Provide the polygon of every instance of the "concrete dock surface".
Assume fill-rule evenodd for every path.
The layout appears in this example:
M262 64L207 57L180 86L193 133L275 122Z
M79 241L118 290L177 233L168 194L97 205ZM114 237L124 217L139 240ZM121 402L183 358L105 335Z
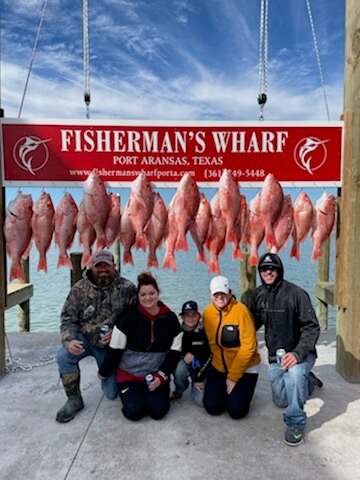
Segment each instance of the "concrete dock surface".
M335 370L336 344L335 331L324 331L321 335L318 345L318 359L314 369L325 383L322 389L317 388L306 404L308 418L305 443L296 447L289 447L283 443L284 429L282 410L273 405L267 377L267 355L261 333L259 337L259 347L262 359L262 366L250 412L246 419L234 420L225 414L214 418L192 402L188 390L179 401L172 402L170 411L164 419L157 421L147 418L133 423L122 416L120 400L110 401L103 396L96 374L97 368L94 359L88 358L81 361L81 386L85 407L70 423L60 424L55 421L56 412L64 403L66 398L58 376L55 357L60 344L60 336L54 333L11 333L7 335L9 367L19 364L25 368L6 374L0 381L0 480L56 480L75 479L168 480L287 479L355 480L360 478L360 384L347 383Z

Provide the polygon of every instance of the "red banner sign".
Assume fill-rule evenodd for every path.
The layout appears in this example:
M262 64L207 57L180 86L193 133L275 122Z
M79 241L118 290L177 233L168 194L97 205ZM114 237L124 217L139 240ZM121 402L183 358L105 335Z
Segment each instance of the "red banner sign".
M87 121L81 122L1 119L2 141L3 186L81 186L94 168L104 182L113 187L127 186L144 170L149 180L157 187L175 186L186 172L191 172L199 186L215 188L224 168L231 169L241 186L256 186L262 182L268 173L273 173L283 186L341 186L342 122L319 123L291 122L274 123L270 122L154 122L106 122Z

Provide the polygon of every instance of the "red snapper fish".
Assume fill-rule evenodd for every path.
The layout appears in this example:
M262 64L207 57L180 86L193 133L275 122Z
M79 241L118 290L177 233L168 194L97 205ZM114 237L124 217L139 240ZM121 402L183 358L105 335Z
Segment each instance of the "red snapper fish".
M303 243L307 237L308 234L313 225L315 216L314 209L311 201L309 197L305 192L301 192L295 201L293 210L294 212L293 245L290 255L300 261L300 243Z
M174 214L173 218L175 222L177 233L177 238L175 248L177 250L183 250L188 253L188 246L186 238L186 235L190 228L194 223L196 214L199 207L200 199L200 193L196 183L190 173L186 173L182 178L179 184L176 192L170 203Z
M135 248L138 249L140 248L146 251L147 241L145 233L149 223L154 205L154 193L151 185L148 181L145 173L141 172L138 176L132 183L127 208L135 235Z
M233 176L230 169L224 169L219 182L219 205L222 217L226 223L226 233L225 244L233 243L235 250L238 249L239 241L240 240L236 232L236 225L239 220L239 217L241 209L241 198L238 183Z
M3 228L6 244L6 250L11 260L10 277L10 282L16 278L25 283L25 273L21 264L21 258L27 259L31 248L31 242L32 234L31 223L33 203L32 198L30 194L23 194L20 190L14 200L10 201L7 209Z
M261 194L259 191L254 198L250 201L249 208L248 227L247 242L250 247L250 254L248 262L248 266L257 266L259 261L258 249L260 245L263 240L265 234L265 230L263 224L261 220L260 207L260 200Z
M203 262L206 264L208 263L205 252L204 247L205 242L207 238L210 226L211 220L211 209L210 204L203 193L200 193L200 201L198 210L193 224L190 228L190 233L197 247L198 251L196 258L196 262Z
M176 272L177 268L174 253L178 234L176 221L174 209L171 201L168 208L168 213L167 232L165 238L165 252L162 268L168 268Z
M314 261L318 259L321 255L321 249L322 245L329 237L333 229L335 221L335 214L336 204L334 195L323 192L322 196L315 202L315 216L314 229L312 235L313 248L311 260Z
M132 256L131 249L135 243L135 232L131 222L130 215L128 207L129 199L127 203L121 216L120 223L120 241L123 246L123 261L124 265L128 263L134 266L133 258Z
M76 220L76 227L79 234L79 244L83 246L83 252L81 260L81 268L85 270L85 267L91 263L91 249L96 239L96 234L95 230L87 217L84 209L84 205L83 200L80 204L78 214Z
M76 220L78 212L78 208L71 194L67 192L65 192L56 209L54 218L55 224L55 243L59 248L59 253L57 267L66 266L72 269L73 267L70 259L68 255L68 251L72 246L76 230Z
M219 195L218 190L215 195L210 202L212 219L208 237L206 241L207 248L209 249L209 263L208 272L213 273L220 274L220 266L218 256L224 252L226 244L225 245L226 230L227 228L225 219L222 217L219 202Z
M147 268L150 268L152 266L158 268L158 261L156 251L160 245L165 235L167 224L168 219L166 206L160 194L159 193L155 193L154 207L146 234L149 246L149 253L148 257Z
M268 174L265 179L262 190L260 200L260 216L265 229L265 236L266 246L269 251L273 247L277 247L275 235L273 230L273 226L281 211L283 200L283 191L281 186L273 174Z
M293 207L291 198L290 194L284 195L282 208L279 216L274 223L273 228L275 236L276 242L276 246L271 249L271 253L276 253L285 249L292 233L294 228L294 222Z
M33 205L32 225L33 237L34 238L36 247L39 253L39 261L37 269L38 271L43 270L47 273L47 265L46 254L50 247L55 227L54 218L55 212L52 200L48 193L42 192L42 193L38 200Z
M120 229L121 209L120 202L120 198L118 194L110 194L111 204L111 209L108 216L105 227L106 248L110 248L116 239L119 235Z
M96 233L97 243L97 249L103 248L106 244L105 227L112 206L110 196L107 194L105 186L99 175L93 171L84 183L84 196L83 198L84 210L89 221L93 227Z

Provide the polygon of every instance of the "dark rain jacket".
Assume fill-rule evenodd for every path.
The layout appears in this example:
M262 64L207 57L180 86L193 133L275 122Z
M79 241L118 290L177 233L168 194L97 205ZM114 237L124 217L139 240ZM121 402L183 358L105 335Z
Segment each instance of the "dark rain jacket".
M320 329L317 317L311 303L309 296L303 289L283 279L284 272L282 262L280 261L281 267L278 271L278 276L274 284L270 286L263 284L255 289L252 296L251 305L250 309L254 317L257 330L263 325L265 326L265 340L268 350L270 364L276 362L276 349L283 348L288 352L292 352L300 363L304 361L307 355L311 353L316 355L316 350L315 346L320 333Z
M109 286L102 288L99 287L92 281L91 270L88 270L82 279L75 283L65 301L61 314L61 323L60 327L62 342L63 344L76 338L77 332L80 332L87 337L91 344L99 348L105 348L100 342L99 334L101 326L105 324L112 328L117 317L122 313L135 304L137 296L135 285L130 281L118 275L115 279Z

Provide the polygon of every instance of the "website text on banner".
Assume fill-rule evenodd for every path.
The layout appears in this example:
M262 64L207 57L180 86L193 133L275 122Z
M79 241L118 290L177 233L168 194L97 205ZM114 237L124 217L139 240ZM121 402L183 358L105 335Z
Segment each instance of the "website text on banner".
M216 186L224 169L231 169L237 181L243 186L255 186L263 182L268 173L273 173L284 186L327 186L336 187L341 185L342 122L319 123L297 122L280 123L260 122L253 124L246 122L185 122L177 124L172 122L110 123L89 121L85 123L61 121L3 119L1 123L3 176L5 186L37 185L80 186L94 169L109 186L118 187L129 185L141 172L145 172L149 181L160 187L176 185L186 172L191 172L199 186Z

